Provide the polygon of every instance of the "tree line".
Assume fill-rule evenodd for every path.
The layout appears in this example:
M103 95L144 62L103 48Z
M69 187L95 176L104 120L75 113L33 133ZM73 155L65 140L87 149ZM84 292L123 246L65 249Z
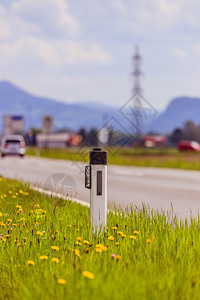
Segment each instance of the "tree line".
M197 125L191 120L189 120L185 122L182 128L177 128L173 131L169 137L170 142L174 144L176 144L181 140L189 140L198 141L196 142L200 143L200 124L198 125Z

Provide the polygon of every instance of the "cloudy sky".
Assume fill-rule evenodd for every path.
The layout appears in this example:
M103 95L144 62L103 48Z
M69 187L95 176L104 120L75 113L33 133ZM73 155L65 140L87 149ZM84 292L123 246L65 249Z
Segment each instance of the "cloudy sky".
M8 80L24 89L37 95L50 97L64 102L76 102L95 101L120 106L130 97L133 84L131 73L133 69L132 58L134 51L135 45L139 45L141 54L143 59L142 68L144 75L142 82L145 97L157 110L162 110L172 98L182 95L195 96L200 96L200 2L196 0L0 0L0 80Z

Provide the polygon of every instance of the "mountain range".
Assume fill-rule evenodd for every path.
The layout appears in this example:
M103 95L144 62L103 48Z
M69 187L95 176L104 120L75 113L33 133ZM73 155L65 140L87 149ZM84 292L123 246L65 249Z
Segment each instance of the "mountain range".
M94 128L100 128L105 125L115 127L116 124L119 130L125 131L127 133L133 133L135 129L135 124L130 122L126 116L128 116L128 105L124 109L123 114L121 113L121 109L113 106L109 106L99 103L94 102L80 103L66 103L51 99L35 96L29 93L7 81L2 81L0 84L0 132L3 128L3 115L24 115L25 119L25 127L26 131L29 127L41 128L42 118L43 115L53 115L54 121L54 130L68 129L74 131L80 130L83 126L87 130ZM171 133L175 128L182 127L185 122L192 119L196 124L200 124L200 98L180 97L171 101L167 107L162 113L158 113L156 117L149 118L143 126L143 132L147 132L151 131L162 134Z
M164 111L157 116L152 122L149 127L149 130L161 133L162 134L166 134L171 133L174 129L178 128L182 128L185 122L189 120L195 121L194 122L198 125L200 125L200 98L186 97L179 97L172 100Z
M100 127L105 117L108 117L116 112L117 108L99 104L100 103L74 103L70 104L61 102L43 97L38 97L31 94L25 91L6 81L2 81L0 84L0 129L2 132L3 124L3 115L24 115L25 119L25 126L26 130L32 127L41 128L42 120L42 115L52 115L54 119L54 130L60 130L65 128L76 131L83 127L89 129L93 127L98 128Z

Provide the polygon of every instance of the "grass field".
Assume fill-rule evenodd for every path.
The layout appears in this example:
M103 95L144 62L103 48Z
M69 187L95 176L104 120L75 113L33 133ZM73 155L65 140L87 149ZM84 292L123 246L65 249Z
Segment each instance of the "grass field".
M173 148L149 149L125 148L118 151L111 147L108 151L109 164L123 165L132 166L155 167L166 168L189 169L194 170L200 170L200 153L190 152L184 152L180 153L177 149ZM91 149L87 149L83 150L71 148L61 149L53 149L45 150L47 149L28 148L27 151L28 155L44 157L51 158L72 160L83 161L88 161L88 154Z
M21 183L0 178L0 195L0 272L1 279L0 292L0 299L60 299L189 299L199 299L200 291L200 220L192 220L179 223L176 217L172 212L167 214L149 211L145 206L141 208L132 207L129 211L118 213L118 211L108 213L108 227L106 233L98 238L91 235L89 224L89 209L72 202L54 198L48 198L30 189Z

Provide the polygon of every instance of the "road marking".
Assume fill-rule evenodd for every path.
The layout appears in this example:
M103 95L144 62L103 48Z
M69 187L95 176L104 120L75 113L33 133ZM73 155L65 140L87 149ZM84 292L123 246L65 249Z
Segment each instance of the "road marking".
M65 200L69 200L69 201L77 203L83 206L90 207L90 203L85 202L81 200L74 198L70 199L62 194L53 192L46 190L45 190L41 188L30 185L29 187L33 190L48 196L51 197L56 197L61 198Z
M135 172L131 170L113 170L108 173L110 173L115 175L130 176L140 177L144 176L144 173L140 172Z

